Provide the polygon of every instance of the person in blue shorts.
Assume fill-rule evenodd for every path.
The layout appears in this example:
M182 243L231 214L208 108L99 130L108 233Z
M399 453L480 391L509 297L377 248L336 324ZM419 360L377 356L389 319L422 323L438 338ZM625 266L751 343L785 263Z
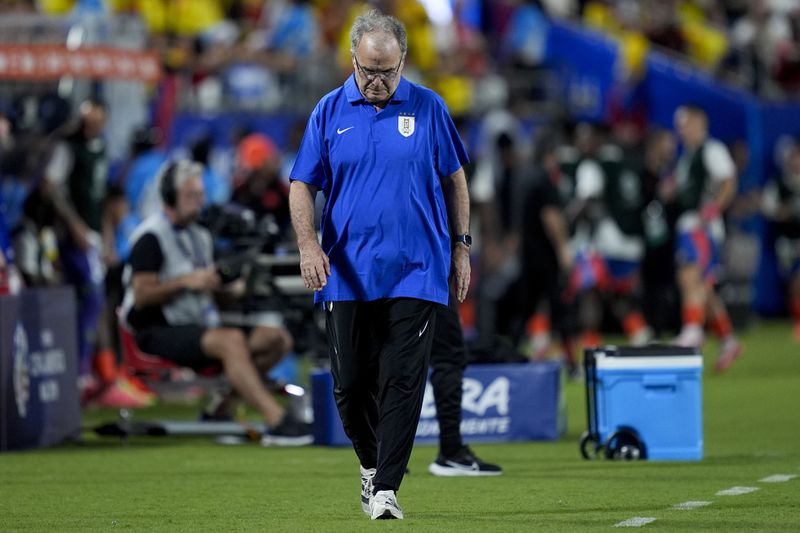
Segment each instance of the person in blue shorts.
M448 305L449 277L453 277L457 301L464 301L469 285L469 197L463 166L469 159L443 101L436 93L401 77L407 50L406 29L394 18L373 10L356 18L350 32L353 73L343 85L323 97L312 112L290 178L290 210L300 253L301 274L307 286L315 291L315 301L324 305L335 397L346 434L350 437L361 466L362 508L372 519L404 518L396 497L407 467L420 414L438 307ZM320 225L321 244L314 224L314 198L320 190L326 199Z
M678 345L700 348L704 340L704 327L706 323L720 339L720 354L715 364L716 371L724 371L742 354L742 346L736 337L725 305L715 289L721 264L720 257L725 231L722 215L736 195L736 167L726 146L709 135L707 114L701 109L693 106L680 106L675 113L675 127L684 150L678 161L675 176L664 184L662 192L668 208L677 213L676 230L676 253L677 281L681 295L682 317L682 329L675 341Z

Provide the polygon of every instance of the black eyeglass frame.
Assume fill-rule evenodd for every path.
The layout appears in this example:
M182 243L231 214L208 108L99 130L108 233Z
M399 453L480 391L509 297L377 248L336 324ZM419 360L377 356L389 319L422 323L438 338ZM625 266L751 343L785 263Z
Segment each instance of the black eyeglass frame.
M368 72L359 62L355 54L352 55L357 68L365 79L370 82L374 81L377 77L384 81L393 81L398 74L404 58L402 58L396 67L392 69L375 72Z

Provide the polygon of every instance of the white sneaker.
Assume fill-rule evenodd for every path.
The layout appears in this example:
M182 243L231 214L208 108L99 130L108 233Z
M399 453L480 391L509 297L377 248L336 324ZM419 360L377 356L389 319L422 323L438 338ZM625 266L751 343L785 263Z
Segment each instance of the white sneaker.
M395 491L378 491L373 497L371 503L371 517L373 520L378 519L404 519L403 512L397 502L396 498Z
M531 340L532 355L533 361L541 361L547 358L550 348L550 337L549 333L540 333L533 336Z
M651 342L653 338L653 332L651 328L646 326L640 329L630 337L629 341L631 346L638 347L644 346Z
M685 325L682 329L679 335L673 341L677 346L686 347L700 348L704 341L704 333L702 327L697 325Z
M373 479L376 472L376 468L366 469L362 466L360 466L361 484L361 503L364 513L371 517L371 504L373 488Z
M728 369L733 363L737 359L742 355L743 347L735 337L732 335L722 341L721 345L720 354L715 364L715 371L722 372Z

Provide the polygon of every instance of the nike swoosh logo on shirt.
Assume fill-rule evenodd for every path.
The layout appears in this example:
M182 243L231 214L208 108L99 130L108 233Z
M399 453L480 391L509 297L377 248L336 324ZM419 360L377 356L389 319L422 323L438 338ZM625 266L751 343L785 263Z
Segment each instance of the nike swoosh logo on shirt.
M354 126L351 126L351 127L340 129L337 128L337 134L341 135L342 134L347 131L354 128Z

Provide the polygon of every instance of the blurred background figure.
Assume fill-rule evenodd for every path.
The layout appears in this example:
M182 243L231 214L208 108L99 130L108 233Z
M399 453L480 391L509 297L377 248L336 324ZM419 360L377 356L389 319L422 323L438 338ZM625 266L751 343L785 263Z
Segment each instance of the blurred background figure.
M237 149L237 170L235 175L232 201L253 211L258 221L267 219L278 226L281 235L290 229L290 221L288 197L288 185L281 175L281 158L280 153L273 141L268 136L258 133L253 133L243 138L239 143Z
M650 341L652 334L641 310L640 266L644 255L642 216L644 201L641 179L626 161L621 148L612 142L605 142L576 168L576 199L580 206L577 222L581 232L576 238L582 240L571 289L581 300L581 314L585 346L599 346L604 304L620 322L630 344L640 346ZM596 142L600 143L601 132L595 131Z
M157 208L158 202L155 187L155 177L159 169L167 159L167 155L160 146L163 141L163 135L160 129L153 127L140 127L133 132L131 141L130 154L118 173L117 183L124 189L128 207L141 221Z
M784 157L783 166L780 173L766 187L763 194L762 208L765 215L773 225L776 235L776 251L786 283L788 306L794 321L793 332L795 340L800 342L800 146L796 143L792 143Z
M47 166L43 191L54 210L59 262L65 282L75 287L78 301L79 381L83 401L96 400L103 404L115 406L138 406L150 404L154 398L133 386L117 372L116 355L112 349L104 287L107 264L115 258L115 241L112 226L107 222L106 199L108 176L108 161L105 142L102 135L106 122L107 110L101 102L89 99L80 105L77 122L60 133Z
M525 197L525 206L521 229L521 252L522 260L521 275L513 291L517 299L515 303L520 313L514 337L518 339L523 333L520 329L524 327L528 346L527 353L532 360L542 360L548 356L550 349L551 330L558 332L562 346L563 354L569 374L574 376L579 370L574 350L577 331L571 304L566 295L566 283L575 262L569 239L569 225L564 213L566 205L559 192L564 176L559 166L556 154L556 144L550 139L542 138L537 146L533 177Z
M682 329L675 342L683 346L701 347L704 340L704 326L707 322L714 333L721 339L721 349L715 367L718 371L726 370L741 353L742 347L736 338L724 303L715 290L720 264L720 257L725 231L722 214L732 201L736 192L736 169L727 147L708 135L708 118L704 111L696 107L682 106L675 113L675 126L682 143L683 152L677 164L674 180L666 182L664 190L665 200L673 203L679 214L677 220L677 281L680 288L682 301Z
M680 313L675 280L676 273L674 261L675 240L674 231L676 215L661 201L660 188L674 173L676 153L676 141L673 132L669 130L656 128L649 132L645 140L642 167L640 171L644 207L643 216L643 229L645 249L642 265L642 283L644 310L657 338L674 330L680 325L678 318Z

